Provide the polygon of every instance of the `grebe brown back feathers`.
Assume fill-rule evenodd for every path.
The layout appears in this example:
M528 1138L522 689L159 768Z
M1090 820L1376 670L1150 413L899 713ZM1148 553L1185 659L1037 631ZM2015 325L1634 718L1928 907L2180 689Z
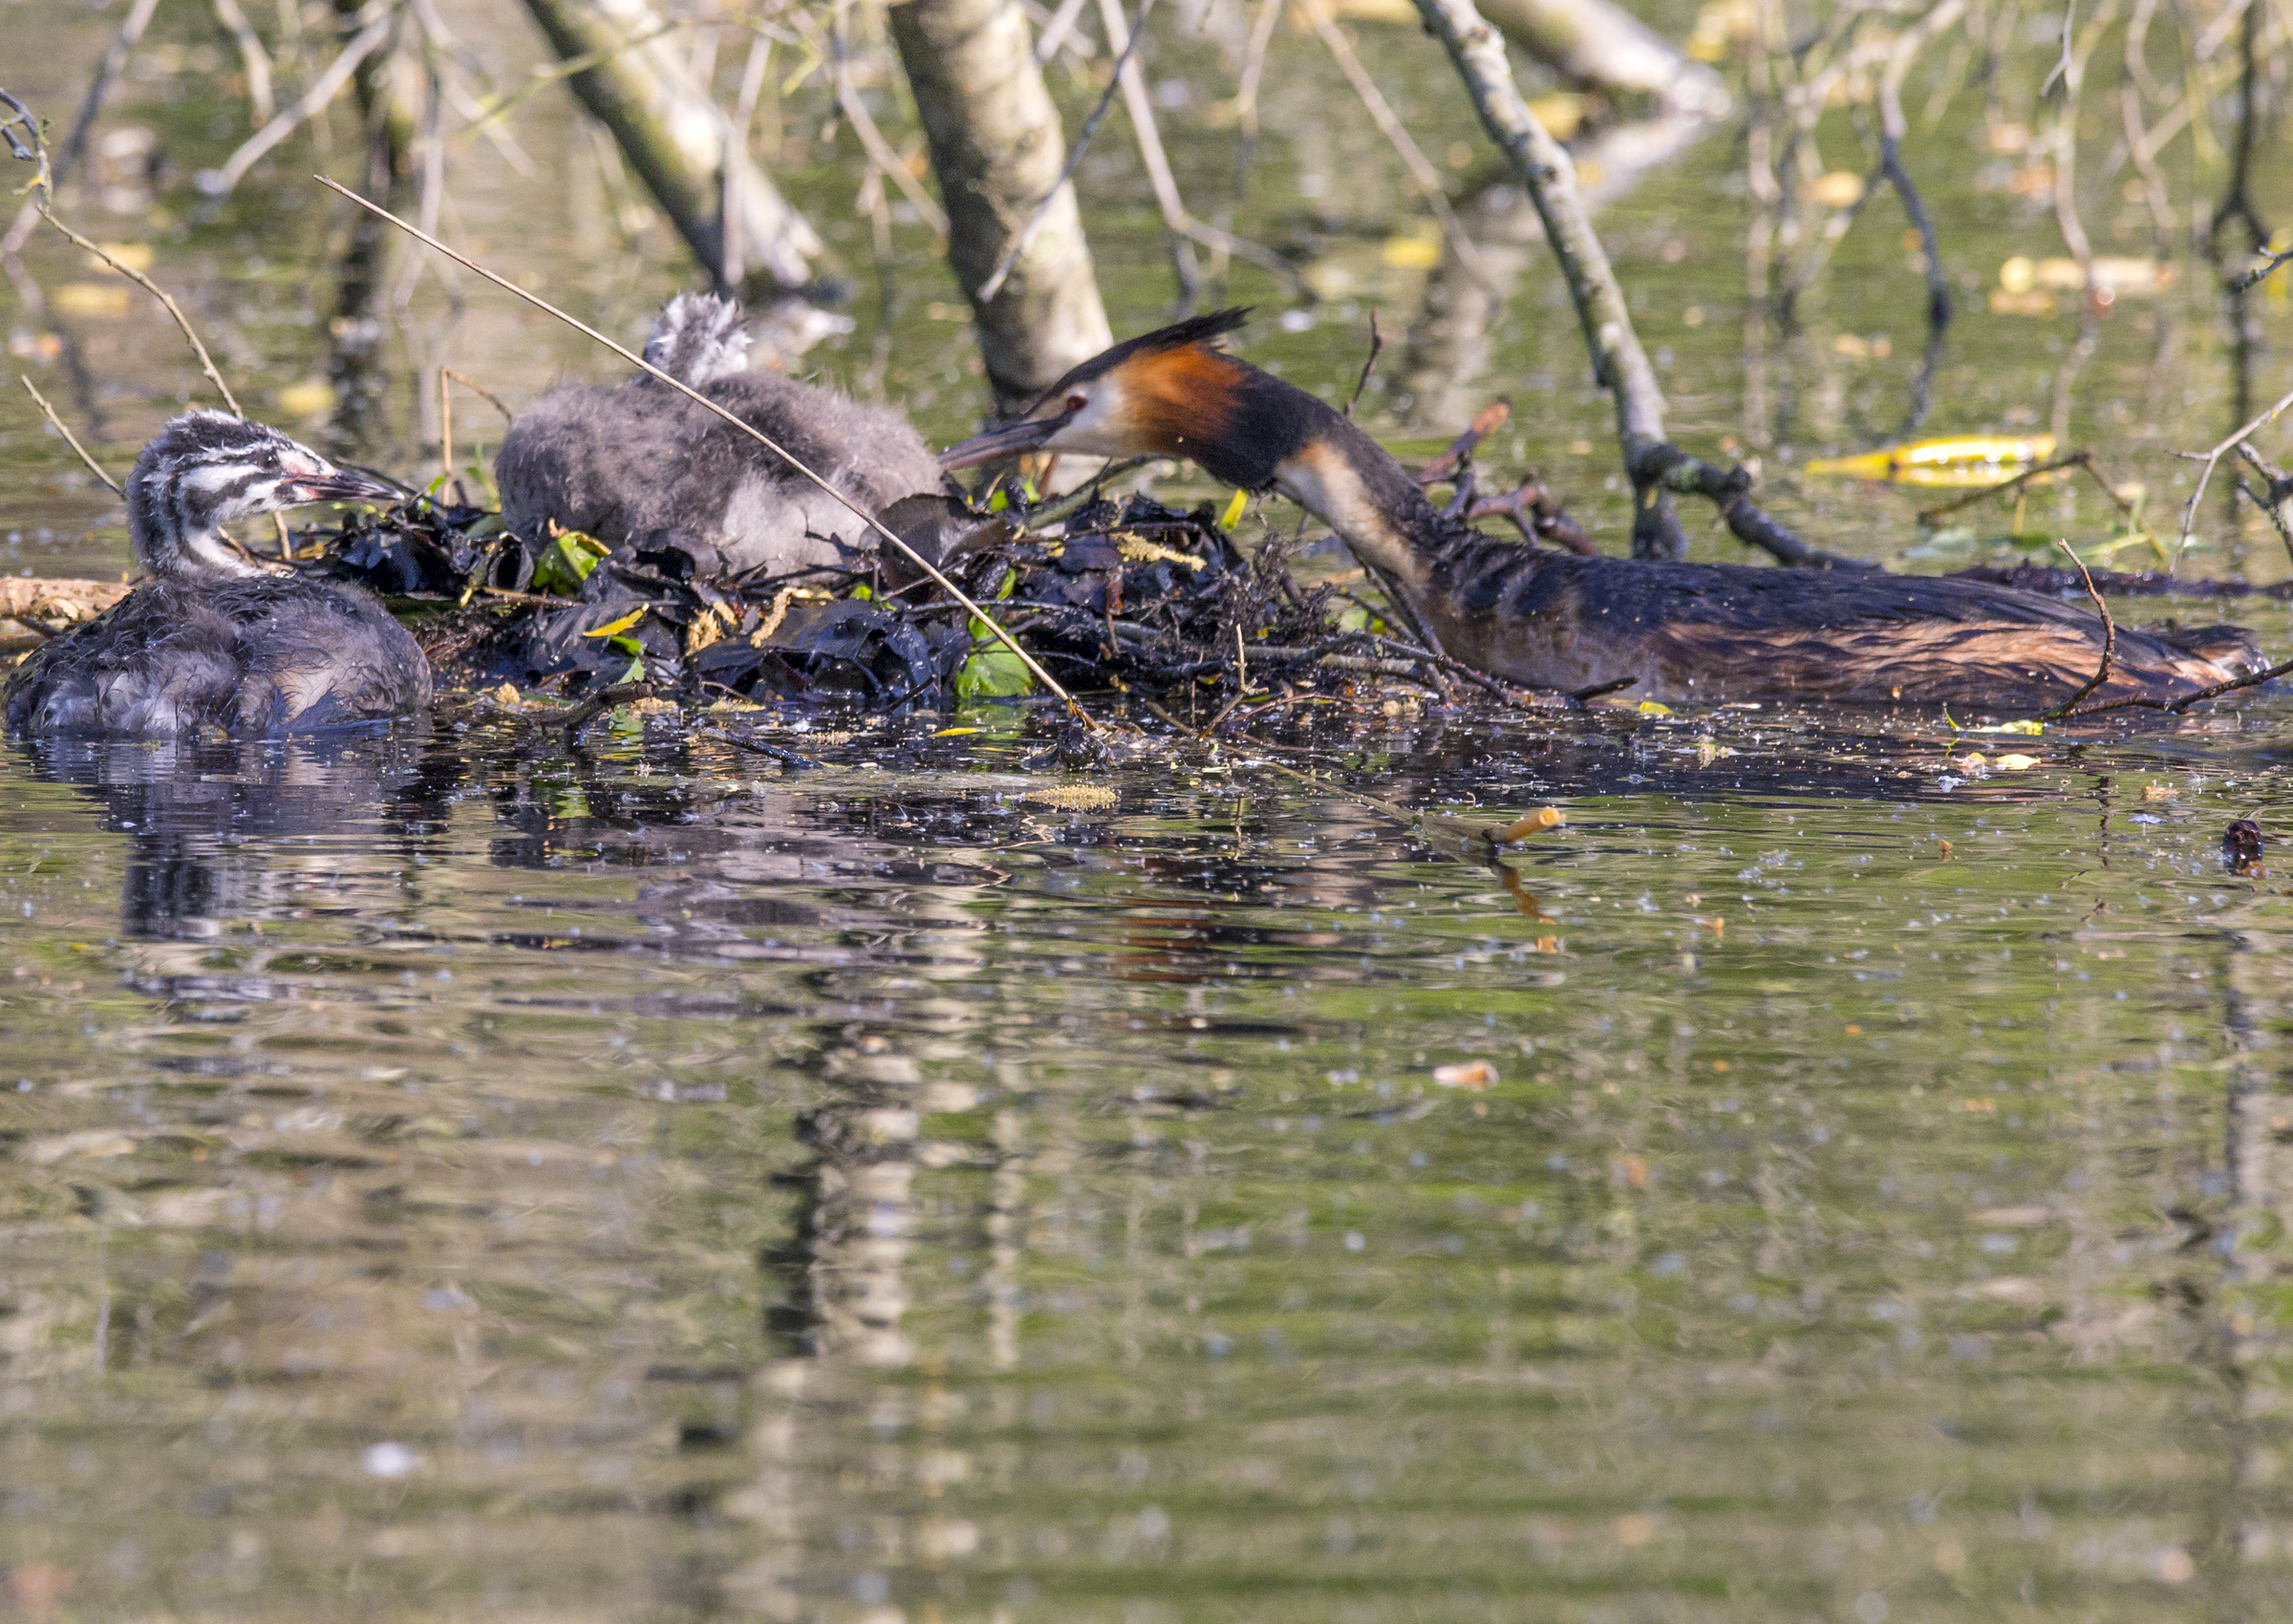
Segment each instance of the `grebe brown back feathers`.
M431 673L420 648L377 601L360 588L254 564L231 547L221 526L229 522L324 501L396 500L399 492L369 476L340 468L273 428L204 409L176 417L144 448L125 486L131 545L148 579L105 613L39 648L11 675L4 694L8 729L14 734L174 737L210 727L240 736L306 733L399 716L428 704Z
M1483 535L1438 512L1413 479L1363 431L1320 400L1211 345L1247 313L1229 310L1117 345L1062 378L1024 418L953 448L941 459L952 470L1028 450L1191 458L1215 479L1252 491L1279 490L1328 523L1361 559L1392 576L1450 655L1532 687L1572 692L1629 681L1633 696L1668 699L1799 698L1865 702L1953 703L1995 710L2042 709L2072 695L2095 673L2102 653L2102 622L2089 610L2023 590L1952 578L1589 558ZM2109 679L2091 700L2177 696L2260 670L2259 650L2239 628L2119 631Z
M539 541L549 521L616 545L675 532L715 548L727 571L782 573L843 562L872 547L871 536L847 508L711 412L646 374L613 387L561 386L542 395L512 424L496 459L506 524L528 541ZM765 433L868 513L879 514L902 498L943 488L938 464L921 437L899 415L775 373L746 371L749 339L737 304L714 294L681 294L668 301L644 348L645 358Z

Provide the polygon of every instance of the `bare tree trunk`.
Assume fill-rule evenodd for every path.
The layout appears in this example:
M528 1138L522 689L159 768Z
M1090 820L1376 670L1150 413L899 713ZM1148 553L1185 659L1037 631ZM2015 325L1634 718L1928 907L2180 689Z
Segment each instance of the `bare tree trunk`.
M1076 364L1104 350L1112 338L1071 183L1060 181L1066 151L1063 131L1034 54L1029 28L1018 0L909 0L890 9L891 32L918 108L949 220L950 262L974 309L980 348L998 408L1007 410L1031 399ZM1003 255L1048 198L1048 211L990 298L979 297Z
M783 291L798 291L815 280L812 263L826 256L825 244L750 157L728 138L729 122L705 85L696 79L665 22L646 0L525 0L560 59L589 62L570 82L585 106L611 132L621 151L696 257L719 286L728 285L727 260ZM735 253L728 255L723 234L728 214L740 236Z
M1718 117L1727 110L1730 98L1718 74L1684 53L1610 0L1489 0L1479 8L1484 18L1532 56L1576 86L1655 96L1666 111Z

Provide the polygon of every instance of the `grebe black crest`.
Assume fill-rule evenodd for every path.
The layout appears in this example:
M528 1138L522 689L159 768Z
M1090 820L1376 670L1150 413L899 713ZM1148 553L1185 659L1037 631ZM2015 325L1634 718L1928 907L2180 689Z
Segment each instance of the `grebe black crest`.
M846 506L718 416L645 374L615 387L560 386L538 398L512 425L496 459L505 522L520 536L538 542L551 522L616 545L672 537L713 549L724 572L774 574L853 562L873 550L873 533ZM687 293L668 301L643 349L646 359L751 424L800 459L864 511L877 516L905 497L944 489L938 463L919 434L899 415L775 373L746 371L748 339L738 305L717 295Z
M1440 513L1414 480L1361 428L1322 401L1211 344L1240 326L1247 312L1227 310L1130 340L1074 369L1020 417L943 454L951 471L1031 450L1191 458L1215 479L1255 492L1279 491L1323 519L1362 561L1390 576L1450 655L1532 687L1569 692L1624 683L1631 696L1665 699L1795 698L1857 702L1952 703L1997 711L2044 709L2075 694L2099 669L2104 627L2089 609L2009 588L1954 578L1589 558L1484 535ZM2109 679L2089 701L2183 695L2262 669L2253 639L2238 627L2118 630Z
M125 486L131 545L148 579L104 614L35 650L10 677L5 694L6 721L11 734L174 737L211 728L241 737L310 733L404 716L428 704L431 673L420 648L377 601L361 589L262 565L234 548L222 527L232 522L322 501L396 501L398 491L369 475L343 469L273 428L204 409L175 418L144 448Z

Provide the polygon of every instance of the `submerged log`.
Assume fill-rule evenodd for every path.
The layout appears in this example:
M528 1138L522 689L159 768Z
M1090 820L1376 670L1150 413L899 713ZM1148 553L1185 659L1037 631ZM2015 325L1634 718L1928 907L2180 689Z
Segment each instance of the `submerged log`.
M571 77L572 88L587 109L610 131L626 159L705 269L719 286L728 286L728 260L784 291L800 291L814 280L813 263L826 256L825 245L754 160L728 139L728 121L704 85L696 79L669 26L646 0L525 0L561 61L585 63ZM723 228L728 217L738 223L738 254L728 256Z
M17 654L38 646L54 635L95 617L125 596L131 588L127 583L81 579L48 579L30 577L0 577L0 654Z
M974 309L982 355L998 408L1009 411L1031 400L1070 368L1105 349L1112 339L1071 182L1060 179L1067 152L1064 134L1033 50L1028 23L1018 0L911 0L890 10L890 31L916 102L950 223L950 264ZM991 297L980 296L1004 256L1040 209L1044 215Z

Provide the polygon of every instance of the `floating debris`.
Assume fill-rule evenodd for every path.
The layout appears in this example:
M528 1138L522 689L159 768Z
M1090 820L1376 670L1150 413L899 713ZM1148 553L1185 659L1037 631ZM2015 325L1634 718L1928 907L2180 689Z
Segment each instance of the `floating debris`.
M2023 468L2042 462L2054 456L2056 441L2050 434L1954 436L1922 439L1870 453L1845 457L1811 459L1802 467L1805 475L1844 477L1922 486L1970 486L1989 484Z
M1459 1088L1474 1092L1485 1092L1498 1083L1500 1077L1496 1067L1485 1061L1472 1061L1441 1065L1433 1068L1431 1075L1434 1082L1441 1087Z
M2253 819L2239 819L2230 823L2224 833L2221 844L2223 862L2235 872L2243 875L2257 875L2262 872L2265 849L2261 829Z

